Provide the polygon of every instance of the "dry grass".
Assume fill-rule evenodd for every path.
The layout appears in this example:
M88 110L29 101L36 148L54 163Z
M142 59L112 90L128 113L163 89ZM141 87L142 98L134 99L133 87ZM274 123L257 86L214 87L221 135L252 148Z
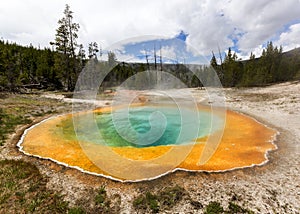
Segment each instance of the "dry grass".
M1 212L6 213L65 213L69 210L68 203L62 200L62 196L46 188L47 178L40 174L39 170L33 164L27 163L23 161L7 160L2 160L0 163L0 208Z
M68 203L64 201L62 196L59 193L46 189L47 180L48 179L41 174L35 165L21 160L9 160L5 159L0 161L0 213L66 213L73 210L68 207ZM1 103L0 104L0 148L5 145L10 134L12 134L18 125L30 124L34 120L60 111L56 109L63 110L64 104L51 100L40 98L38 94L0 94Z

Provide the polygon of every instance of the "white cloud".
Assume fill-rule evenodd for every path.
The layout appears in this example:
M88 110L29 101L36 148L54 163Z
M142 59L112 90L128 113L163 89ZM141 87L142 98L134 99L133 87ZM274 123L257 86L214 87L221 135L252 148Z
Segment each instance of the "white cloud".
M40 45L43 46L49 46L49 42L54 39L56 24L59 18L58 14L63 12L64 5L62 1L61 3L57 0L49 3L49 4L39 1L30 0L26 1L16 0L10 0L1 2L0 17L0 30L1 28L0 36L4 39L10 40L18 43L24 45L28 45L32 43L36 46Z
M179 57L178 54L177 54L174 46L162 46L161 51L161 55L165 58L167 58L173 60L179 60L178 57ZM160 50L159 53L157 50L157 54L160 54Z
M216 52L219 46L222 52L226 50L230 47L234 46L234 38L238 48L243 56L250 55L250 51L257 52L261 49L260 46L270 40L275 40L279 32L283 30L286 25L295 20L300 20L300 0L288 0L284 1L278 0L273 1L265 0L256 1L246 0L219 1L215 0L207 0L205 1L190 1L188 3L181 1L177 3L177 10L170 9L169 13L175 17L176 21L185 32L190 33L187 41L192 46L201 54L209 54L212 50Z
M174 35L179 30L174 25L173 21L166 21L163 16L164 12L160 9L164 8L163 2L158 0L148 1L143 0L141 1L119 1L115 0L107 1L98 1L94 0L89 4L80 3L76 1L71 4L72 9L75 15L81 16L81 21L84 26L86 36L91 40L98 40L104 37L104 48L122 40L134 37L149 35L165 36L169 37Z
M74 21L80 23L79 42L85 45L92 41L98 42L103 49L117 42L128 38L145 35L155 35L169 37L173 37L182 30L189 35L186 42L192 47L188 49L198 54L209 55L212 50L217 52L219 46L222 52L235 45L241 50L240 56L250 56L250 51L259 52L262 44L272 39L275 44L283 43L284 48L288 49L295 46L299 46L300 42L295 39L298 34L296 21L300 22L300 0L294 0L262 0L258 1L246 0L174 0L170 1L152 0L125 0L121 1L115 0L91 0L87 1L77 0L53 0L49 1L31 0L10 0L1 2L0 15L0 37L25 45L31 43L36 46L49 46L49 42L54 40L58 19L62 18L65 5L67 2L74 13ZM291 23L295 24L288 28Z
M300 20L300 0L288 0L284 1L278 0L271 1L267 0L253 1L244 1L232 0L229 4L225 5L224 11L231 21L232 25L241 30L244 34L239 39L237 43L239 50L244 54L249 55L250 52L256 52L257 55L259 50L261 55L261 45L264 43L277 37L278 32L282 31L287 24L294 20Z
M219 45L221 49L225 49L233 45L233 43L228 37L234 29L233 28L228 21L230 21L223 15L222 8L222 2L218 1L213 1L209 0L205 1L195 1L186 2L182 1L176 5L177 10L172 10L172 8L168 11L180 25L183 30L189 34L187 38L188 50L192 51L196 54L210 54L212 50L217 50ZM192 48L188 48L191 46Z
M126 54L118 52L114 52L116 55L117 61L122 62L145 62L145 60L143 60L137 57L133 54Z
M261 55L262 53L264 48L263 45L260 45L256 47L251 50L249 54L249 52L244 52L236 53L238 57L238 59L249 59L250 57L251 51L255 56L256 57L262 56Z
M278 45L282 45L283 49L283 51L287 51L295 48L300 47L300 41L299 43L300 33L300 23L298 23L290 26L288 31L287 32L283 32L280 36L278 40L278 41L275 42L275 45L280 46Z

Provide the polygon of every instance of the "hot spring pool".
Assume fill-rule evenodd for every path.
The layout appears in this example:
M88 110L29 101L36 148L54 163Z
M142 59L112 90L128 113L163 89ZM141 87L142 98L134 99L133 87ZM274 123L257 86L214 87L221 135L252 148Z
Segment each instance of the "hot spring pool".
M249 117L232 111L226 111L226 121L224 130L222 129L223 119L218 116L218 112L214 112L213 122L211 117L212 111L207 107L199 105L196 112L187 108L181 111L177 108L166 106L157 106L137 105L130 109L121 107L107 107L85 112L81 112L53 117L43 121L25 131L25 132L18 144L20 150L26 154L52 160L60 164L75 168L88 173L105 176L119 181L136 181L152 179L172 171L179 169L195 171L223 171L263 164L267 161L267 152L277 148L273 143L277 132ZM199 158L213 149L212 145L221 131L222 137L206 163L199 164Z

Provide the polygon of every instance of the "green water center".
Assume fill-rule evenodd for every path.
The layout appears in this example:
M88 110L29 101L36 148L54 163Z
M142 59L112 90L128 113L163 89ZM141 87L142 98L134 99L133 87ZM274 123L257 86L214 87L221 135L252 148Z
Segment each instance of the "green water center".
M75 126L73 124L72 118L68 119L62 121L61 125L64 138L71 139L78 139L87 142L106 145L112 147L135 147L140 148L153 146L176 145L195 143L195 139L204 137L216 131L220 126L221 122L220 118L212 122L211 114L206 111L195 111L188 108L184 108L156 106L139 106L141 107L123 108L117 109L110 112L93 112L91 117L85 114L79 115L73 118Z

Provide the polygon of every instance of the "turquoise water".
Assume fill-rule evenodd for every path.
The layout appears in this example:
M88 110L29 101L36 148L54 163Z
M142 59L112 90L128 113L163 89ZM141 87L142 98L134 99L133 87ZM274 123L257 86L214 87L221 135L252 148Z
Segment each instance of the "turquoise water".
M213 125L210 112L196 110L194 111L188 108L181 108L180 110L176 107L165 107L145 106L143 107L133 107L129 109L124 108L108 113L92 113L79 115L66 119L62 120L60 125L54 129L56 134L60 134L64 138L70 140L78 140L93 143L106 145L112 147L125 147L127 146L140 148L153 146L166 145L180 145L194 143L195 139L207 136L220 128L222 123L220 118L215 118Z
M102 114L95 115L97 125L106 145L114 147L120 147L129 146L141 148L144 147L164 145L178 145L192 143L196 138L205 136L209 134L211 125L211 115L207 112L193 111L187 108L179 110L178 108L168 107L155 107L135 107L128 110L126 109L117 110L112 113Z

